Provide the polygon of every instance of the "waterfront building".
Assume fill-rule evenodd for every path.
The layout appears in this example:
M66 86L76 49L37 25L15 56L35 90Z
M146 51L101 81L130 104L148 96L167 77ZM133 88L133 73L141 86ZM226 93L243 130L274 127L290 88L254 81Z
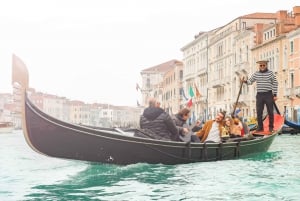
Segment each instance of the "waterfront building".
M275 14L259 13L255 13L253 14L245 15L237 18L225 25L216 29L209 34L208 41L208 81L209 85L208 92L208 110L211 119L216 115L218 111L223 110L227 111L228 114L232 113L233 107L237 99L240 86L240 79L241 73L247 69L249 65L253 65L253 61L250 57L250 48L253 44L253 41L247 40L247 37L243 38L246 40L236 40L240 34L242 35L247 34L247 30L252 27L257 23L261 23L268 24L277 22Z
M13 122L11 113L12 114L11 110L9 110L11 107L12 102L13 104L13 96L11 94L7 93L1 93L0 96L0 121L11 122L12 120Z
M139 122L139 117L141 112L141 108L132 107L124 106L116 106L108 104L98 103L88 104L78 100L69 100L64 97L61 97L49 94L45 94L41 92L37 92L33 89L29 89L28 94L32 102L43 111L48 114L56 118L69 123L78 124L97 127L134 127L138 126ZM21 121L21 115L18 116L19 121Z
M239 78L249 76L258 70L256 62L259 60L265 59L269 61L269 69L275 72L279 82L278 97L277 104L280 110L285 112L290 119L297 119L299 115L294 114L300 112L299 99L300 84L299 61L299 23L300 11L299 6L295 6L291 12L280 10L275 13L254 13L242 16L235 19L225 25L209 31L196 34L193 40L181 48L183 55L182 61L183 65L182 71L176 79L180 81L176 88L176 84L171 87L172 77L172 71L176 71L174 66L168 66L174 68L166 70L164 67L168 62L146 69L141 72L143 84L143 104L147 106L147 97L152 96L162 100L163 107L172 113L171 108L175 108L178 103L172 102L172 107L169 106L171 102L169 98L172 96L176 98L176 92L180 92L179 106L184 108L191 99L190 107L196 114L196 118L205 120L212 118L221 110L225 110L229 114L233 113L234 104L238 101L237 105L242 111L244 115L245 121L249 118L256 116L256 84L250 85L241 85ZM241 93L238 100L237 99L240 91L240 87L242 87Z
M284 104L284 109L286 118L299 124L300 124L300 6L294 6L292 14L294 18L295 29L286 34L286 43L284 47L284 63L288 68L285 69L287 73L287 77L286 81L285 90L283 90L283 96L288 100Z
M152 67L147 68L141 71L142 83L141 91L142 95L142 107L148 107L148 101L149 97L153 97L157 99L157 100L161 102L161 108L168 108L169 111L177 110L178 106L178 102L180 102L179 89L176 90L174 87L180 86L180 75L182 67L182 62L174 59Z
M113 118L112 122L115 124L112 126L116 127L127 128L139 127L139 123L141 111L141 108L134 108L126 106L113 106Z
M88 104L87 106L83 101L75 100L71 100L73 101L69 101L70 112L69 116L70 118L70 122L76 124L89 125L89 117L90 119L89 110Z
M163 78L160 91L162 94L161 101L162 99L161 106L164 110L170 114L176 114L183 106L181 103L183 99L183 98L180 92L182 88L183 74L183 63L180 61L174 60L173 67L166 72L163 77Z
M209 32L200 32L194 36L194 40L189 43L180 49L183 53L183 65L184 63L183 72L183 91L187 97L189 99L193 115L195 114L195 119L208 120L208 98L207 94L209 86L208 81L208 40ZM183 99L181 103L182 105L186 104L187 100Z
M296 119L294 113L299 104L299 98L296 97L296 88L300 84L295 80L296 76L299 80L299 63L297 63L297 50L295 53L294 43L297 42L297 32L295 31L300 24L297 24L296 17L300 15L300 12L294 7L292 12L283 11L281 10L276 13L276 23L272 24L256 24L256 46L252 49L253 61L264 60L269 60L268 66L276 75L279 83L278 90L278 99L276 103L279 109L284 113L292 120ZM299 47L295 48L299 51Z
M18 113L16 111L17 105L18 104L14 103L14 97L12 94L8 93L0 93L0 121L3 122L10 122L12 123L14 128L17 129L21 128L21 120L19 117Z
M29 93L30 100L40 109L46 113L54 117L63 121L69 122L70 121L69 114L69 100L64 97L48 94L40 92L36 92L34 89L30 89L28 95Z

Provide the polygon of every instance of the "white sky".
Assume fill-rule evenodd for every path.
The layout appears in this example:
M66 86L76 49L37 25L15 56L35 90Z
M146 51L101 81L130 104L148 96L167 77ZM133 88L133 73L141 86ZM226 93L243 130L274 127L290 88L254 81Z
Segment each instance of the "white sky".
M136 102L140 97L135 88L137 82L140 83L140 74L141 70L163 63L172 59L182 60L181 48L192 41L195 34L201 31L207 31L224 25L240 16L256 12L276 12L281 9L291 11L294 6L300 6L299 0L211 0L207 1L197 0L64 0L0 0L0 93L12 93L11 78L11 66L12 54L15 54L23 60L29 70L30 86L39 91L89 103L110 103L116 105L123 105L136 106Z

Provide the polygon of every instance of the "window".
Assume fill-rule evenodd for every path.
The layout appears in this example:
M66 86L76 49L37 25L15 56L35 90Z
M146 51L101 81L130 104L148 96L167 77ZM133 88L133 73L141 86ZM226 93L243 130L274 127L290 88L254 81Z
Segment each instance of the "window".
M292 45L294 45L292 40L291 42L290 40L290 53L293 54L294 48L294 46Z
M294 73L291 73L290 76L290 88L293 88L294 86Z
M221 44L220 43L217 47L217 57L224 55L223 54L223 45Z
M242 29L246 29L246 22L242 22Z
M150 78L147 78L146 88L150 88Z

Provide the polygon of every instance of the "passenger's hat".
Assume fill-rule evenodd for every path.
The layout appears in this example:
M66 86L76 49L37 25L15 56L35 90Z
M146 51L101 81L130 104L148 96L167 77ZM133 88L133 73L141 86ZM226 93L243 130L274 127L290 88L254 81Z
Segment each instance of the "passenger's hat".
M266 60L260 60L255 63L262 64L266 64L270 61Z

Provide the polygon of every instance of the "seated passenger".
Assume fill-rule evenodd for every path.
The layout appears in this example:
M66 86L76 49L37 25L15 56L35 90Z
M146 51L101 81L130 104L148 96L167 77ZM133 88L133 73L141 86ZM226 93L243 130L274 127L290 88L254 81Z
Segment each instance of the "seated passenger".
M223 124L223 120L226 114L226 112L225 111L222 111L218 112L214 120L210 120L206 121L204 125L201 130L196 133L196 134L201 140L201 142L211 142L220 143L221 141L221 137Z
M173 119L179 131L180 138L182 141L189 142L200 142L200 140L193 132L188 126L187 121L190 116L190 109L188 108L182 108L178 113L173 116ZM200 120L198 123L197 121L195 126L199 126L200 124Z
M242 138L245 134L249 134L250 132L249 126L243 121L243 113L241 109L237 109L235 113L235 116L241 121L243 128L241 132L241 133Z
M242 134L243 126L241 122L238 118L233 118L232 125L231 123L230 130L230 137L234 138L237 137L242 137Z
M149 137L156 139L163 140L176 141L180 141L178 129L175 124L170 115L163 110L163 109L159 107L155 98L151 98L149 101L149 107L146 108L140 118L140 128L144 131L146 131L142 133L146 135L150 135ZM136 133L135 136L142 136L140 135Z
M231 117L227 116L224 121L224 126L222 128L222 132L221 137L224 142L226 140L229 139L230 135L230 127L232 123L232 121Z

